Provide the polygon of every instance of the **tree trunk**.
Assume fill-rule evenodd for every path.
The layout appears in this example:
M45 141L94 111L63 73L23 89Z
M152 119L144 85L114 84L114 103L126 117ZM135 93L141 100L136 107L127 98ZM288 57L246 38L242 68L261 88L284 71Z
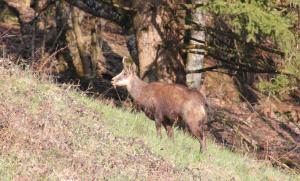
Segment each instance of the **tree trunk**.
M147 81L155 81L159 79L158 74L158 64L162 61L158 47L162 40L156 29L152 23L150 21L149 17L147 17L147 15L140 14L135 17L134 26L136 29L136 36L138 53L139 65L140 77ZM147 22L148 20L147 26L145 22L145 27L141 28L141 22L144 18Z
M172 27L172 23L176 22L171 6L176 5L176 3L170 3L169 1L163 0L158 1L156 0L142 1L138 0L126 1L119 1L114 5L115 1L111 2L92 0L82 1L84 0L66 0L66 2L94 15L95 16L101 17L115 22L122 26L127 33L131 31L130 27L133 27L135 38L128 41L127 45L133 47L133 51L137 49L138 55L138 61L136 61L136 52L131 52L135 61L138 62L140 72L140 76L147 81L152 81L161 80L170 82L185 83L185 78L184 65L181 57L179 54L179 49L175 46L180 43L181 35L176 32L178 29ZM135 47L131 46L136 43Z
M133 21L133 26L135 31L138 54L140 77L147 81L157 81L185 83L184 79L182 75L184 74L183 67L181 67L179 61L181 58L179 54L178 49L174 48L178 42L180 38L178 34L174 33L173 28L171 32L170 29L166 30L165 27L170 25L166 23L168 23L171 16L165 5L161 2L156 2L146 1L141 2L137 1L135 5L134 9L138 9Z
M88 44L84 39L80 26L79 18L80 14L80 11L74 7L72 7L71 13L72 18L72 22L73 32L75 36L75 40L80 58L81 61L80 61L84 71L84 76L89 77L95 76L94 75L93 70L94 70L92 61L91 60L91 56L88 50Z
M73 69L79 77L83 78L92 79L97 77L101 77L104 72L105 74L105 59L102 53L99 43L97 35L97 31L96 18L94 17L90 18L91 23L87 23L91 27L84 27L90 30L90 34L85 35L81 29L81 21L80 19L83 15L81 11L75 7L68 8L65 3L61 1L57 2L61 5L57 5L58 9L58 13L57 23L60 27L58 31L62 33L60 40L61 44L67 44L68 48L64 52L64 58L68 63L69 67Z
M72 75L75 75L81 77L84 75L84 71L81 62L77 47L75 46L73 42L75 41L75 36L71 28L70 21L69 22L70 16L70 10L65 2L61 0L57 0L56 3L56 13L57 35L57 39L54 43L52 47L53 51L56 45L58 49L60 49L64 50L57 54L57 59L58 59L60 63L58 64L62 64L63 61L67 62L68 66L67 66ZM57 41L57 46L56 44Z
M103 57L102 46L99 42L97 34L98 32L98 28L97 24L96 17L92 17L91 21L92 21L91 23L93 27L91 29L91 44L90 49L92 68L92 72L94 76L96 76L101 77L102 75L107 73L106 66L106 60L104 56ZM100 40L100 41L102 45L102 40L101 38ZM100 39L101 37L101 35L100 34ZM101 32L101 29L100 30Z
M187 56L187 61L186 68L187 72L191 72L199 70L203 68L204 59L204 55L202 54L188 53ZM186 78L187 85L192 88L200 89L201 85L202 73L187 73ZM192 20L193 21L204 26L205 22L204 17L201 11L201 9L197 8L192 10L192 12L188 12L191 14L186 16L188 17L186 18L191 18ZM201 43L190 40L193 38L199 40L205 41L205 33L206 32L197 30L198 31L192 30L190 33L190 38L189 43L192 44L200 44L201 46ZM193 3L198 4L204 3L203 2L203 0L194 0Z

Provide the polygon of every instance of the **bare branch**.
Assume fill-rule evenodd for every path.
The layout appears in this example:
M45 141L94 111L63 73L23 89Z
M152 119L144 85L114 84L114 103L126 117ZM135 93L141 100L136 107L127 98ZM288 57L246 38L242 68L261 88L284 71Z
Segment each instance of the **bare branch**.
M203 30L213 36L216 37L216 35L220 35L228 37L234 39L238 41L243 41L240 36L233 32L226 32L215 29L211 27L205 27L202 25L195 22L191 20L187 20L192 24L190 25L186 25L182 28L187 29L195 29L203 31ZM282 56L285 56L285 53L277 49L272 48L261 45L257 43L252 42L247 44L251 45L250 46L261 49L261 50L272 53ZM194 39L194 41L202 41L200 40Z
M112 21L121 25L125 25L131 23L131 19L130 16L134 12L125 8L120 8L115 5L104 2L100 0L66 0L68 3L79 8L80 9L91 14L95 16L104 18Z
M206 67L201 69L189 71L186 71L186 73L202 73L208 71L210 71L221 68L223 68L225 67L220 65L216 65L214 66Z

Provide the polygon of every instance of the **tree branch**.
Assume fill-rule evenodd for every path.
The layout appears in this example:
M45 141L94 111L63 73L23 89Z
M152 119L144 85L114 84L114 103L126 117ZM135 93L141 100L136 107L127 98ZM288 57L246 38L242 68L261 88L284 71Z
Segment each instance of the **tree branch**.
M201 69L189 71L186 71L186 73L202 73L208 71L210 71L221 68L223 68L225 67L220 65L216 65L214 66L206 67Z
M79 8L80 9L91 14L95 16L104 18L112 21L120 25L125 26L131 23L131 19L130 17L134 12L130 10L125 10L127 9L117 7L112 4L107 3L100 0L66 0L68 3Z
M275 69L269 69L259 68L244 64L236 62L236 61L227 60L227 59L221 57L219 53L208 52L208 56L209 56L217 60L218 60L223 63L224 66L223 67L229 70L237 71L242 72L262 73L277 74L286 74L282 72ZM234 59L237 57L233 57L229 59Z
M187 20L192 24L190 26L186 25L185 24L184 29L197 29L203 31L205 31L211 34L211 35L215 35L216 34L228 37L236 40L241 42L244 40L241 40L240 36L233 32L226 32L222 31L209 27L205 27L200 24L198 24L195 22L191 20ZM261 50L276 54L282 56L282 57L285 56L285 53L277 49L271 48L261 45L257 43L251 42L252 43L247 43L252 47L261 49ZM198 40L193 40L196 41ZM198 41L200 41L199 39Z

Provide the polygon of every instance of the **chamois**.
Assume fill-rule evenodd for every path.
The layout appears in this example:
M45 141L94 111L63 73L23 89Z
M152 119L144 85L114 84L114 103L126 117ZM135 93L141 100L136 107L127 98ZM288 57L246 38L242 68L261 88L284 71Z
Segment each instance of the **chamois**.
M161 125L163 125L167 133L168 137L173 138L173 124L178 121L183 121L184 124L187 125L192 134L199 140L200 146L200 152L205 145L205 138L203 130L203 127L207 118L206 105L207 107L206 99L200 92L195 89L189 89L184 86L176 84L170 84L159 82L155 82L147 83L140 79L136 74L136 67L134 63L130 63L126 58L123 58L123 70L119 74L112 78L112 84L114 87L118 86L126 88L139 107L143 110L147 117L155 121L155 124L158 136L161 137Z

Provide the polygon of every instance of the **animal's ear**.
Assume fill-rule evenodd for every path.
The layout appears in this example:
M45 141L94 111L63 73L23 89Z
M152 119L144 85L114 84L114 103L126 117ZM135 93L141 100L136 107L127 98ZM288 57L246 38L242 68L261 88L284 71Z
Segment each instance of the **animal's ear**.
M136 66L132 59L127 57L123 57L122 64L123 62L123 67L125 71L129 71L131 73L135 73L136 71Z
M135 74L136 74L137 68L135 64L136 63L131 62L133 63L130 65L130 70L129 68L130 72L130 73Z

